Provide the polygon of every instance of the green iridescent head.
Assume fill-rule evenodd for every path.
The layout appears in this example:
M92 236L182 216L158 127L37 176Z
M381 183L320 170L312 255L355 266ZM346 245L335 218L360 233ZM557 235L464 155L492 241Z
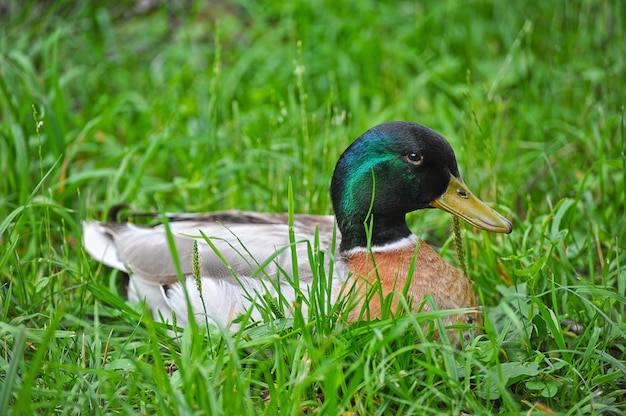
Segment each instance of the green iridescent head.
M341 156L335 168L330 190L333 207L342 236L341 250L345 251L357 247L367 247L367 238L364 223L373 224L371 232L371 244L378 247L407 237L411 233L406 224L405 214L419 209L436 207L448 211L465 219L477 227L497 232L510 232L512 228L509 222L475 198L462 182L454 153L449 143L438 133L420 124L399 121L382 124L370 129L357 139ZM464 200L468 194L473 204L479 203L481 212L464 215L463 207L458 208L456 199ZM445 199L441 200L448 192L453 193ZM449 189L452 182L455 189Z

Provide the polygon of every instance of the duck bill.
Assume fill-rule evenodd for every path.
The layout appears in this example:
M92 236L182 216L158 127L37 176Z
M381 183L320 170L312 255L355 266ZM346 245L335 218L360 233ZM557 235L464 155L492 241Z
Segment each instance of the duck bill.
M432 201L431 205L434 207L450 213L463 219L475 227L487 231L501 233L510 233L513 229L512 225L509 221L496 211L488 206L475 196L460 179L451 175L449 186L442 196Z

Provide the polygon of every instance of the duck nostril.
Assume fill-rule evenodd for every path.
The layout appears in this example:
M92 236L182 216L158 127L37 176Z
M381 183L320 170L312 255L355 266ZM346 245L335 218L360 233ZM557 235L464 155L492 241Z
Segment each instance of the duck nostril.
M465 189L459 188L457 190L457 194L462 198L467 199L469 197L467 191Z

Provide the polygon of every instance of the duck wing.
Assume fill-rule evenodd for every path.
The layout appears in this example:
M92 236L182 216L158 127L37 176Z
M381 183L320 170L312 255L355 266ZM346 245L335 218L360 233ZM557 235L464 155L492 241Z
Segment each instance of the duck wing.
M84 247L91 256L109 266L122 270L151 283L170 284L178 282L174 256L178 258L182 274L188 276L193 274L193 244L197 242L200 275L205 278L222 279L235 282L238 277L275 277L283 273L291 275L293 270L292 255L287 214L263 214L252 212L223 211L207 214L167 214L174 245L168 243L166 227L162 224L150 227L139 226L128 222L113 222L101 223L93 221L85 221L83 231ZM308 259L317 229L321 250L332 250L335 225L333 216L303 215L294 215L294 240L300 280L309 280L311 273Z

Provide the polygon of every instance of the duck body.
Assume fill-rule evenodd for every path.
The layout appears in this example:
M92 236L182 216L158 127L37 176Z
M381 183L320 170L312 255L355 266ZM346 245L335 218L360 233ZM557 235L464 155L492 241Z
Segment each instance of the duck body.
M90 254L108 266L129 273L128 297L132 300L144 300L156 319L172 322L172 311L176 314L177 325L188 325L187 304L191 306L198 322L209 322L222 327L229 326L235 317L245 313L265 295L275 298L279 295L289 303L295 301L296 291L292 277L294 273L292 246L296 253L298 282L302 293L306 294L313 279L309 257L312 250L312 238L318 229L320 241L317 249L332 252L334 217L318 215L294 215L294 244L290 243L288 214L266 214L236 211L224 211L205 214L175 214L168 222L185 285L179 279L164 224L159 224L153 227L144 227L125 222L108 221L104 223L89 221L84 224L85 247ZM337 262L333 286L340 286L348 274L343 262ZM194 242L197 243L197 253L201 290L198 290L193 268ZM253 309L250 316L254 320L261 320L260 311Z
M416 312L431 308L423 299L430 294L440 309L468 309L468 313L446 316L444 324L482 324L471 281L412 233L405 222L406 213L425 208L439 208L465 219L476 227L495 232L511 232L510 222L476 198L461 180L454 153L446 140L434 131L417 123L388 122L368 130L343 153L335 168L330 189L335 216L296 214L293 218L293 240L287 214L270 214L234 211L225 211L206 214L166 214L174 245L169 244L165 225L143 227L117 220L117 207L112 210L106 222L86 221L83 228L84 248L95 259L129 274L129 299L146 300L147 306L158 319L170 321L174 312L180 326L187 324L188 306L198 322L208 322L236 329L231 323L239 314L249 313L254 320L262 317L254 307L265 296L280 297L288 307L296 299L296 287L305 295L310 294L314 275L310 262L312 250L326 252L326 270L331 270L331 299L340 302L356 290L356 301L350 304L348 318L352 321L381 317L381 300L393 295L392 308L396 309L402 292L410 299ZM194 240L197 244L200 285L194 277L193 254ZM175 256L179 261L183 282L178 279ZM319 246L312 245L317 235Z

